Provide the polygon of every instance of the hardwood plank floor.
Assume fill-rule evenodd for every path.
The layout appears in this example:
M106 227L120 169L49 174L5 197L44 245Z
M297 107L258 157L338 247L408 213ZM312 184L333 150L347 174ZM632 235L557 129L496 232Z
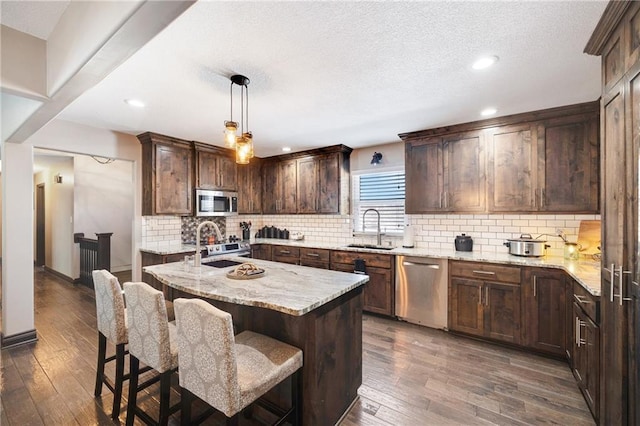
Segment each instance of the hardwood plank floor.
M363 325L363 384L359 391L360 397L342 421L342 426L363 425L449 425L527 425L538 424L593 425L593 420L566 363L476 341L439 331L365 314ZM2 351L3 388L0 397L0 425L103 425L114 424L109 417L113 394L105 388L101 397L93 398L97 346L95 304L92 290L65 282L37 268L35 278L36 326L39 340L35 343ZM157 416L158 385L151 387L138 399ZM252 419L241 418L241 425L263 424L259 417ZM204 423L210 425L224 424L223 418L218 415ZM123 398L122 411L119 421L123 424L126 417L126 402ZM174 415L169 424L179 425L179 415ZM174 390L171 401L177 401L178 395Z

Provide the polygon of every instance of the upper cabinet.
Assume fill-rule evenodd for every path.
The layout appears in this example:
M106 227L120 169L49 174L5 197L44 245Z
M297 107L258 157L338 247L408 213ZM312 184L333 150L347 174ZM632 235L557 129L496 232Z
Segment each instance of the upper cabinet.
M222 148L197 142L194 142L196 161L196 188L237 191L237 169L235 161L232 151Z
M192 198L193 190L193 158L191 142L148 132L137 136L142 145L142 215L191 215L193 208Z
M261 175L262 165L260 159L255 158L247 165L242 165L237 168L238 204L238 212L241 214L262 214L262 173Z
M476 212L485 210L485 165L484 144L480 131L442 137L429 138L406 145L406 213L413 213L453 211L462 212Z
M599 187L599 124L598 101L578 105L528 113L399 135L405 141L407 189L406 213L461 212L549 212L598 213Z
M349 208L349 157L352 150L344 145L339 145L330 147L288 155L273 157L266 159L263 166L263 214L293 214L297 213L322 214L332 214L347 213Z

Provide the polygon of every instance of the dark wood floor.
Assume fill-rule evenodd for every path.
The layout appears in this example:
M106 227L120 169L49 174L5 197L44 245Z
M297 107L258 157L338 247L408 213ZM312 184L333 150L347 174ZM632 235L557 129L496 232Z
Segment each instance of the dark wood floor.
M455 336L439 331L365 315L363 329L363 384L359 390L360 397L343 421L342 425L380 425L455 424L472 425L489 424L510 425L535 424L592 425L593 421L568 367L564 363ZM2 410L0 421L1 425L68 425L113 424L108 415L112 401L111 393L105 389L101 398L93 398L96 351L95 304L92 291L60 280L42 271L36 271L36 325L39 339L37 343L2 351L2 370L4 381L1 397ZM151 387L143 398L144 404L152 410L156 405L157 387ZM259 424L259 421L243 419L241 425ZM206 424L222 424L219 415ZM170 424L180 424L175 415ZM122 413L119 420L124 423L126 413Z

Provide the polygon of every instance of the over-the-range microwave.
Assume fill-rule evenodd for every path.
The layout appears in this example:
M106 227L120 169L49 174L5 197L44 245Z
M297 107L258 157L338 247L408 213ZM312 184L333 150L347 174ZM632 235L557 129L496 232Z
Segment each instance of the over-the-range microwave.
M220 191L200 189L196 189L195 192L196 212L196 216L228 216L237 215L237 200L238 194L235 192Z

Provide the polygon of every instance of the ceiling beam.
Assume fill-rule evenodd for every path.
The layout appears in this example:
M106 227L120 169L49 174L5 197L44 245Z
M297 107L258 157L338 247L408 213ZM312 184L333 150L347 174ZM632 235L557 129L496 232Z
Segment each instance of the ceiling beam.
M118 28L114 32L96 52L37 110L30 116L7 138L6 142L22 143L53 119L78 97L101 81L191 6L196 2L194 0L184 1L146 1Z

